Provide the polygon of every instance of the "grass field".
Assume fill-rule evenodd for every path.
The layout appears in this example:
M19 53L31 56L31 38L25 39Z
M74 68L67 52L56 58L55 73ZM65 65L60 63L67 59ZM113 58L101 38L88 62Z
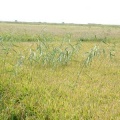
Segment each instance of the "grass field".
M0 23L0 120L120 120L120 108L119 110L120 103L120 26L92 25L67 25L63 24L59 25L51 24L26 24Z

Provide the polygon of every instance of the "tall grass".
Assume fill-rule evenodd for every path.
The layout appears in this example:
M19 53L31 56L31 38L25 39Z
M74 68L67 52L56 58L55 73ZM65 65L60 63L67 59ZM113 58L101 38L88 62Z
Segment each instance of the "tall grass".
M41 35L34 38L36 42L19 42L20 38L15 40L11 37L5 38L1 36L0 41L0 119L3 120L52 120L56 119L66 120L70 120L109 119L120 119L119 110L119 98L120 94L119 92L120 88L119 85L120 83L119 78L120 74L119 69L120 68L119 63L120 56L119 51L120 48L118 43L114 44L107 42L103 39L99 41L96 36L94 41L89 42L84 40L78 39L73 39L71 33L64 36L61 41L55 38L57 37L49 34L45 34ZM22 41L27 41L27 36Z
M37 38L38 42L35 43L34 46L32 45L22 53L21 51L16 51L16 49L19 49L19 45L14 45L17 44L10 41L8 42L4 42L2 39L0 47L2 51L3 56L4 56L2 60L3 67L2 71L6 72L6 66L7 60L9 56L8 54L12 54L13 51L14 53L15 61L17 62L13 63L10 63L12 67L12 70L10 71L14 72L15 75L17 75L19 70L24 66L29 65L31 66L31 72L33 67L39 66L40 68L44 67L45 68L50 68L54 69L61 66L61 67L65 66L70 65L70 64L74 58L76 56L80 54L80 50L82 46L83 41L82 43L81 39L73 42L71 42L71 38L72 37L68 36L68 41L67 38L61 42L57 43L57 45L52 45L52 43L47 40L45 36L45 38L41 40L41 38ZM86 57L80 67L80 71L78 72L78 76L80 75L85 67L91 64L94 60L95 59L102 55L107 56L109 55L111 60L115 55L115 42L112 46L108 45L110 44L103 41L99 42L98 43L98 44L93 47L90 51L85 53L86 55ZM101 45L105 43L105 46L103 47ZM107 50L106 48L108 47L109 49ZM32 72L31 75L32 77ZM102 65L102 62L101 63Z

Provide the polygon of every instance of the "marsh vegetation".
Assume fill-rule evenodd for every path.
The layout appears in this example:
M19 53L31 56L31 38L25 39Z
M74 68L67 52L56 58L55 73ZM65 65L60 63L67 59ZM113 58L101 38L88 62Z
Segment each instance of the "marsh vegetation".
M31 24L16 24L0 23L0 119L3 120L100 120L98 119L107 120L119 120L120 118L119 110L120 102L120 51L120 26L90 25L67 25L41 24L37 25Z

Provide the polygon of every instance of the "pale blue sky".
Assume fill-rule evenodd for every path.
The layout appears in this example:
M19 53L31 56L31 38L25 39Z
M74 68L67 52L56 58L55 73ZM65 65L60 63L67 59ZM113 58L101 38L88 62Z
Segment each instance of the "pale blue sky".
M13 20L24 21L43 22L54 22L59 23L63 22L68 23L82 23L84 24L89 23L108 24L120 24L120 13L119 15L120 9L120 0L0 0L0 20L7 21L15 21Z

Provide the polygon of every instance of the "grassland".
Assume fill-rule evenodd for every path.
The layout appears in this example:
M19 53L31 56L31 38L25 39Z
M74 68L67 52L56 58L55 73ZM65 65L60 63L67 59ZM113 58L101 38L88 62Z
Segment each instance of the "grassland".
M0 120L120 120L120 112L119 108L120 104L120 47L120 26L91 25L67 25L41 24L37 25L31 24L24 24L0 23Z

